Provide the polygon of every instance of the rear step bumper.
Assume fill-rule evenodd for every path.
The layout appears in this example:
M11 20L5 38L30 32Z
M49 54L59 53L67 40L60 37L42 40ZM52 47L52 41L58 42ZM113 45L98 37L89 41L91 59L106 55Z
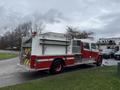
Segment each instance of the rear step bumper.
M40 71L45 70L49 70L49 68L45 68L37 69L32 69L24 65L22 65L18 63L17 66L20 68L25 70L26 71L32 72L33 71Z

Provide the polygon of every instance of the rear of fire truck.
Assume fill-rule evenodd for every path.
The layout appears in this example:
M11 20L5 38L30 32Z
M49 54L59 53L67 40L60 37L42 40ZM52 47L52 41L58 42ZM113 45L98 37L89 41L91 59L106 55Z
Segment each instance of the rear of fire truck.
M24 37L23 36L21 46L20 59L20 64L19 65L24 68L26 69L30 69L30 65L31 53L32 39L31 37L26 37L28 36Z
M20 67L24 67L23 68L31 71L32 70L49 70L51 68L52 62L56 59L60 58L63 59L67 56L68 52L68 47L70 43L69 42L64 35L64 34L57 33L53 33L49 32L50 33L39 34L41 35L35 34L37 35L32 35L31 37L27 37L27 36L22 38L21 50L20 57ZM68 56L70 56L69 54Z

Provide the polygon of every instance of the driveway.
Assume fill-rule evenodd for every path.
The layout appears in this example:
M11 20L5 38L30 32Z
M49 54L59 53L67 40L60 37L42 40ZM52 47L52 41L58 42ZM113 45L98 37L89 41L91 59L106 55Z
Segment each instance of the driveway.
M104 66L108 66L117 65L119 62L120 64L120 61L119 60L109 59L103 59L102 65Z
M0 87L9 86L9 85L13 85L25 82L26 81L32 80L35 79L48 75L49 74L42 73L42 74L38 72L29 72L22 69L17 66L17 63L19 63L19 58L18 57L16 58L11 59L7 60L4 60L0 61Z
M19 54L19 51L14 51L10 50L12 51L8 50L0 50L0 52L10 53L14 53Z

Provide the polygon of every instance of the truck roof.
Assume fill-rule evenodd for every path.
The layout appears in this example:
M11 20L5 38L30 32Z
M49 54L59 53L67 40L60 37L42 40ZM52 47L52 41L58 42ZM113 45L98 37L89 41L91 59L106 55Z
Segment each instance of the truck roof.
M75 40L79 40L83 42L90 43L96 43L96 41L92 39L73 39Z

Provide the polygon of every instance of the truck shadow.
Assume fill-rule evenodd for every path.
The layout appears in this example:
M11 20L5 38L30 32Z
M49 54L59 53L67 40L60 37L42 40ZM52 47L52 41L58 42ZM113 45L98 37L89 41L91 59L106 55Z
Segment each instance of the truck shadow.
M51 73L50 75L48 71L35 71L33 72L22 72L20 73L21 77L20 79L23 81L26 81L38 79L50 76L52 76ZM63 72L62 73L72 72L73 71L82 70L90 68L94 68L96 66L92 65L76 65L78 66L74 66L65 68Z

